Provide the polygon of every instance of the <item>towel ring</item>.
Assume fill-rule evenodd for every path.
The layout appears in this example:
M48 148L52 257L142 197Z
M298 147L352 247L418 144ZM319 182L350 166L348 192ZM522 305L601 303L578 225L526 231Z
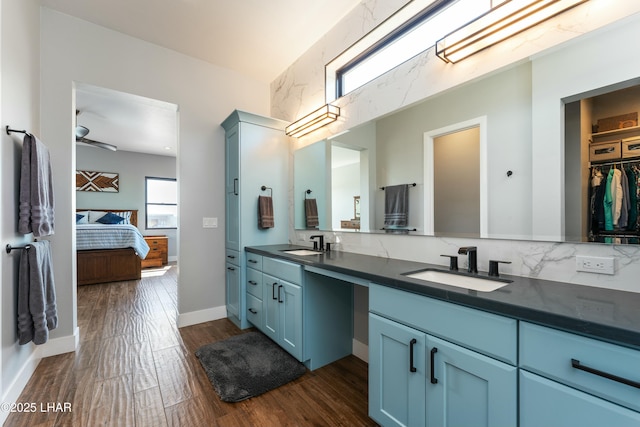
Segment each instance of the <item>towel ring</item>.
M306 201L307 198L307 195L312 193L312 190L308 189L305 192L304 196Z
M273 188L267 187L263 185L262 187L261 185L261 190L264 191L269 190L270 194L269 193L269 197L272 197L273 190L271 189Z

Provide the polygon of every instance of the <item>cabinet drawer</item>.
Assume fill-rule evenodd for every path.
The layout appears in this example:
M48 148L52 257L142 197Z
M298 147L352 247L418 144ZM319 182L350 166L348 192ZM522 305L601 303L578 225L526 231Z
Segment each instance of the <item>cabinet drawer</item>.
M622 139L622 158L629 158L640 157L640 137L634 137L630 138Z
M240 255L239 251L234 250L230 249L226 249L226 261L235 265L239 266L240 260Z
M301 265L281 260L267 257L263 257L263 272L289 282L300 285L302 282L302 267Z
M595 143L589 144L589 160L593 162L594 161L599 161L617 159L621 159L621 144L620 140L615 140L617 141L612 141Z
M248 294L246 299L247 309L247 320L260 329L262 329L263 325L262 314L262 299L259 299L252 295Z
M264 298L262 295L263 289L263 275L261 271L258 271L251 268L247 268L246 271L247 283L246 288L247 292L255 296L260 299Z
M258 270L262 270L263 266L263 257L250 252L245 252L245 256L247 265L247 267L252 268Z
M513 365L517 365L517 320L481 311L383 286L371 284L369 288L369 306L370 311L439 337Z
M640 389L600 375L582 370L572 366L572 360L579 361L580 366L596 369L601 372L640 383L640 352L627 348L537 325L521 322L520 327L520 367L527 370L617 403L640 412Z

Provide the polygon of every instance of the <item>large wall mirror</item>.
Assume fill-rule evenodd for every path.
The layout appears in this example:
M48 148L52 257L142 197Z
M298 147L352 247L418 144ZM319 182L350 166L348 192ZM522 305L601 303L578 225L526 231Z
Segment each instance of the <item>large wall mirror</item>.
M618 157L601 166L600 173L607 174L611 168L623 169L628 181L633 178L625 169L640 168L640 128L636 120L640 109L640 79L613 80L614 84L602 85L602 72L591 83L579 84L590 89L565 96L552 95L557 108L557 117L565 134L557 138L562 146L547 150L562 165L558 171L549 163L549 177L555 177L552 183L540 179L540 165L546 166L540 155L540 143L533 144L541 116L556 113L546 108L543 115L533 107L540 105L541 93L549 100L550 84L540 91L541 68L534 60L522 61L477 80L469 82L326 140L308 145L294 153L295 223L297 229L304 229L304 191L314 185L321 230L510 239L638 244L637 213L626 221L636 221L635 226L616 227L607 235L594 236L593 190L591 184L594 162L589 157L589 150L595 144L614 143ZM388 227L389 188L407 185L408 203L403 209L408 219L404 227ZM554 224L562 222L562 232L544 233L535 231L546 222L534 217L547 205ZM564 51L555 48L553 56L569 58L568 51L575 55L576 44L569 44ZM550 186L552 198L546 199L540 185ZM354 197L358 198L360 211L358 220L354 214ZM555 194L562 192L562 206L555 206ZM601 125L610 119L616 129L606 129ZM626 203L634 204L640 197L635 200L629 196ZM545 68L550 61L548 57L542 61ZM582 75L581 80L591 77Z

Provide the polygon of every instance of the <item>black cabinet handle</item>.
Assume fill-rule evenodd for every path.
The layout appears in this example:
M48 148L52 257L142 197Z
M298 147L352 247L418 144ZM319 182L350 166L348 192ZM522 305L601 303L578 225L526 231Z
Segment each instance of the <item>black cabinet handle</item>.
M257 311L255 309L251 308L250 308L247 310L253 314L257 314Z
M248 283L255 286L256 284L257 286L257 282L253 281L254 280L249 280Z
M231 255L227 255L227 258L234 259L235 259L235 256Z
M231 271L235 271L235 268L231 267L227 267L228 270Z
M575 359L571 359L571 364L573 368L580 370L611 380L633 387L640 389L640 382L638 382L612 374L599 370L580 364L580 361Z
M275 282L273 283L272 292L272 298L273 300L277 300L278 298L275 294L276 288L278 284L279 283Z
M278 288L278 298L277 298L279 303L283 303L285 301L281 300L281 288L283 288L283 285L279 285Z
M258 261L253 259L249 259L248 262L256 264L258 263Z
M410 342L410 372L412 372L412 373L417 371L416 367L414 365L414 346L417 342L417 341L414 337Z
M233 193L234 195L238 195L238 178L234 178L233 183Z
M430 380L431 384L436 384L439 382L438 381L435 377L435 355L438 351L439 350L435 347L431 349L430 354Z

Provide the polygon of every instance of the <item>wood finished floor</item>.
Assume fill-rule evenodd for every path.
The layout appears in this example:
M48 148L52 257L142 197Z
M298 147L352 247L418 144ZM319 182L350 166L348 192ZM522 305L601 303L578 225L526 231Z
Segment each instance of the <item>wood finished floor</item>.
M43 359L17 402L35 402L38 409L35 413L12 413L3 426L47 427L60 426L186 426L190 427L277 426L376 426L375 422L367 416L367 364L352 356L312 372L308 372L297 380L263 395L237 403L228 403L220 401L193 352L200 346L244 332L225 319L178 329L176 324L177 310L176 266L172 266L160 275L145 277L141 280L78 287L78 323L81 333L79 351ZM71 403L71 412L39 411L49 403Z

